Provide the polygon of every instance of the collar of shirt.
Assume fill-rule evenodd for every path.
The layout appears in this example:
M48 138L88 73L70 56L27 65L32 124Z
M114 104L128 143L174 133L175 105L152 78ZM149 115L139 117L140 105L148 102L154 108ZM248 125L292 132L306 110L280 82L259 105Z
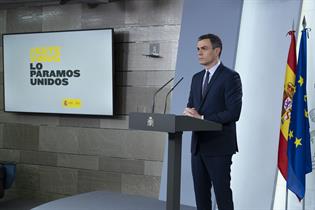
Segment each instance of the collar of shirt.
M212 67L210 69L206 69L204 70L209 71L211 76L213 75L218 67L221 63L220 59L217 64L216 64Z
M203 83L206 81L204 81L206 76L206 72L209 71L210 73L209 77L209 81L208 82L212 79L211 78L214 74L218 67L221 63L220 59L218 62L218 63L209 69L205 69L204 78L203 79Z

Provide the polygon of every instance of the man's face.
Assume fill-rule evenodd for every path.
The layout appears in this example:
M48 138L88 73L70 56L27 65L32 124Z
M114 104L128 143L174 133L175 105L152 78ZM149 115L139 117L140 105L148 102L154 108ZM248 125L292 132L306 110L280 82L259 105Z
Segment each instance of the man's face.
M220 48L217 48L213 49L212 44L209 39L204 39L199 41L198 40L197 47L199 63L204 66L208 68L210 68L215 65L218 61L219 57Z

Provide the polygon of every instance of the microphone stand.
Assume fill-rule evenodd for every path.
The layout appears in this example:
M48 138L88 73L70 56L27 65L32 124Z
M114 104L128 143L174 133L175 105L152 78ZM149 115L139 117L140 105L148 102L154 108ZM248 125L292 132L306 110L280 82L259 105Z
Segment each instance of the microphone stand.
M153 98L152 112L150 113L154 113L155 105L156 96L158 92L159 92L168 84L173 80L174 80L174 77L172 78L168 81L154 93Z
M167 103L168 97L170 94L175 88L183 79L183 77L168 91L168 92L165 99L164 114L166 113Z

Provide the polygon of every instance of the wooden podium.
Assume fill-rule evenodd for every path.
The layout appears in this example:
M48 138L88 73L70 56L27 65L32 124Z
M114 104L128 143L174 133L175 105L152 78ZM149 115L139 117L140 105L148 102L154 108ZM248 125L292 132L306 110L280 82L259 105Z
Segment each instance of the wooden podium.
M170 114L142 113L135 112L129 114L129 129L138 130L151 131L168 132L168 158L167 181L167 189L166 210L180 210L180 194L181 172L181 153L182 137L183 131L215 131L222 130L222 125L214 122L199 119L186 116Z

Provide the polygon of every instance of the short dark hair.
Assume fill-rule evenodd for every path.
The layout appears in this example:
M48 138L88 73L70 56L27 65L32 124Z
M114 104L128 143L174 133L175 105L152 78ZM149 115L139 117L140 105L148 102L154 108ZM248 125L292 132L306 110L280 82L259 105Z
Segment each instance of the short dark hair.
M205 35L201 35L198 39L198 41L204 40L205 39L209 39L212 45L213 49L217 48L221 48L220 49L219 57L220 57L222 50L222 42L221 40L217 35L213 34L203 34Z

